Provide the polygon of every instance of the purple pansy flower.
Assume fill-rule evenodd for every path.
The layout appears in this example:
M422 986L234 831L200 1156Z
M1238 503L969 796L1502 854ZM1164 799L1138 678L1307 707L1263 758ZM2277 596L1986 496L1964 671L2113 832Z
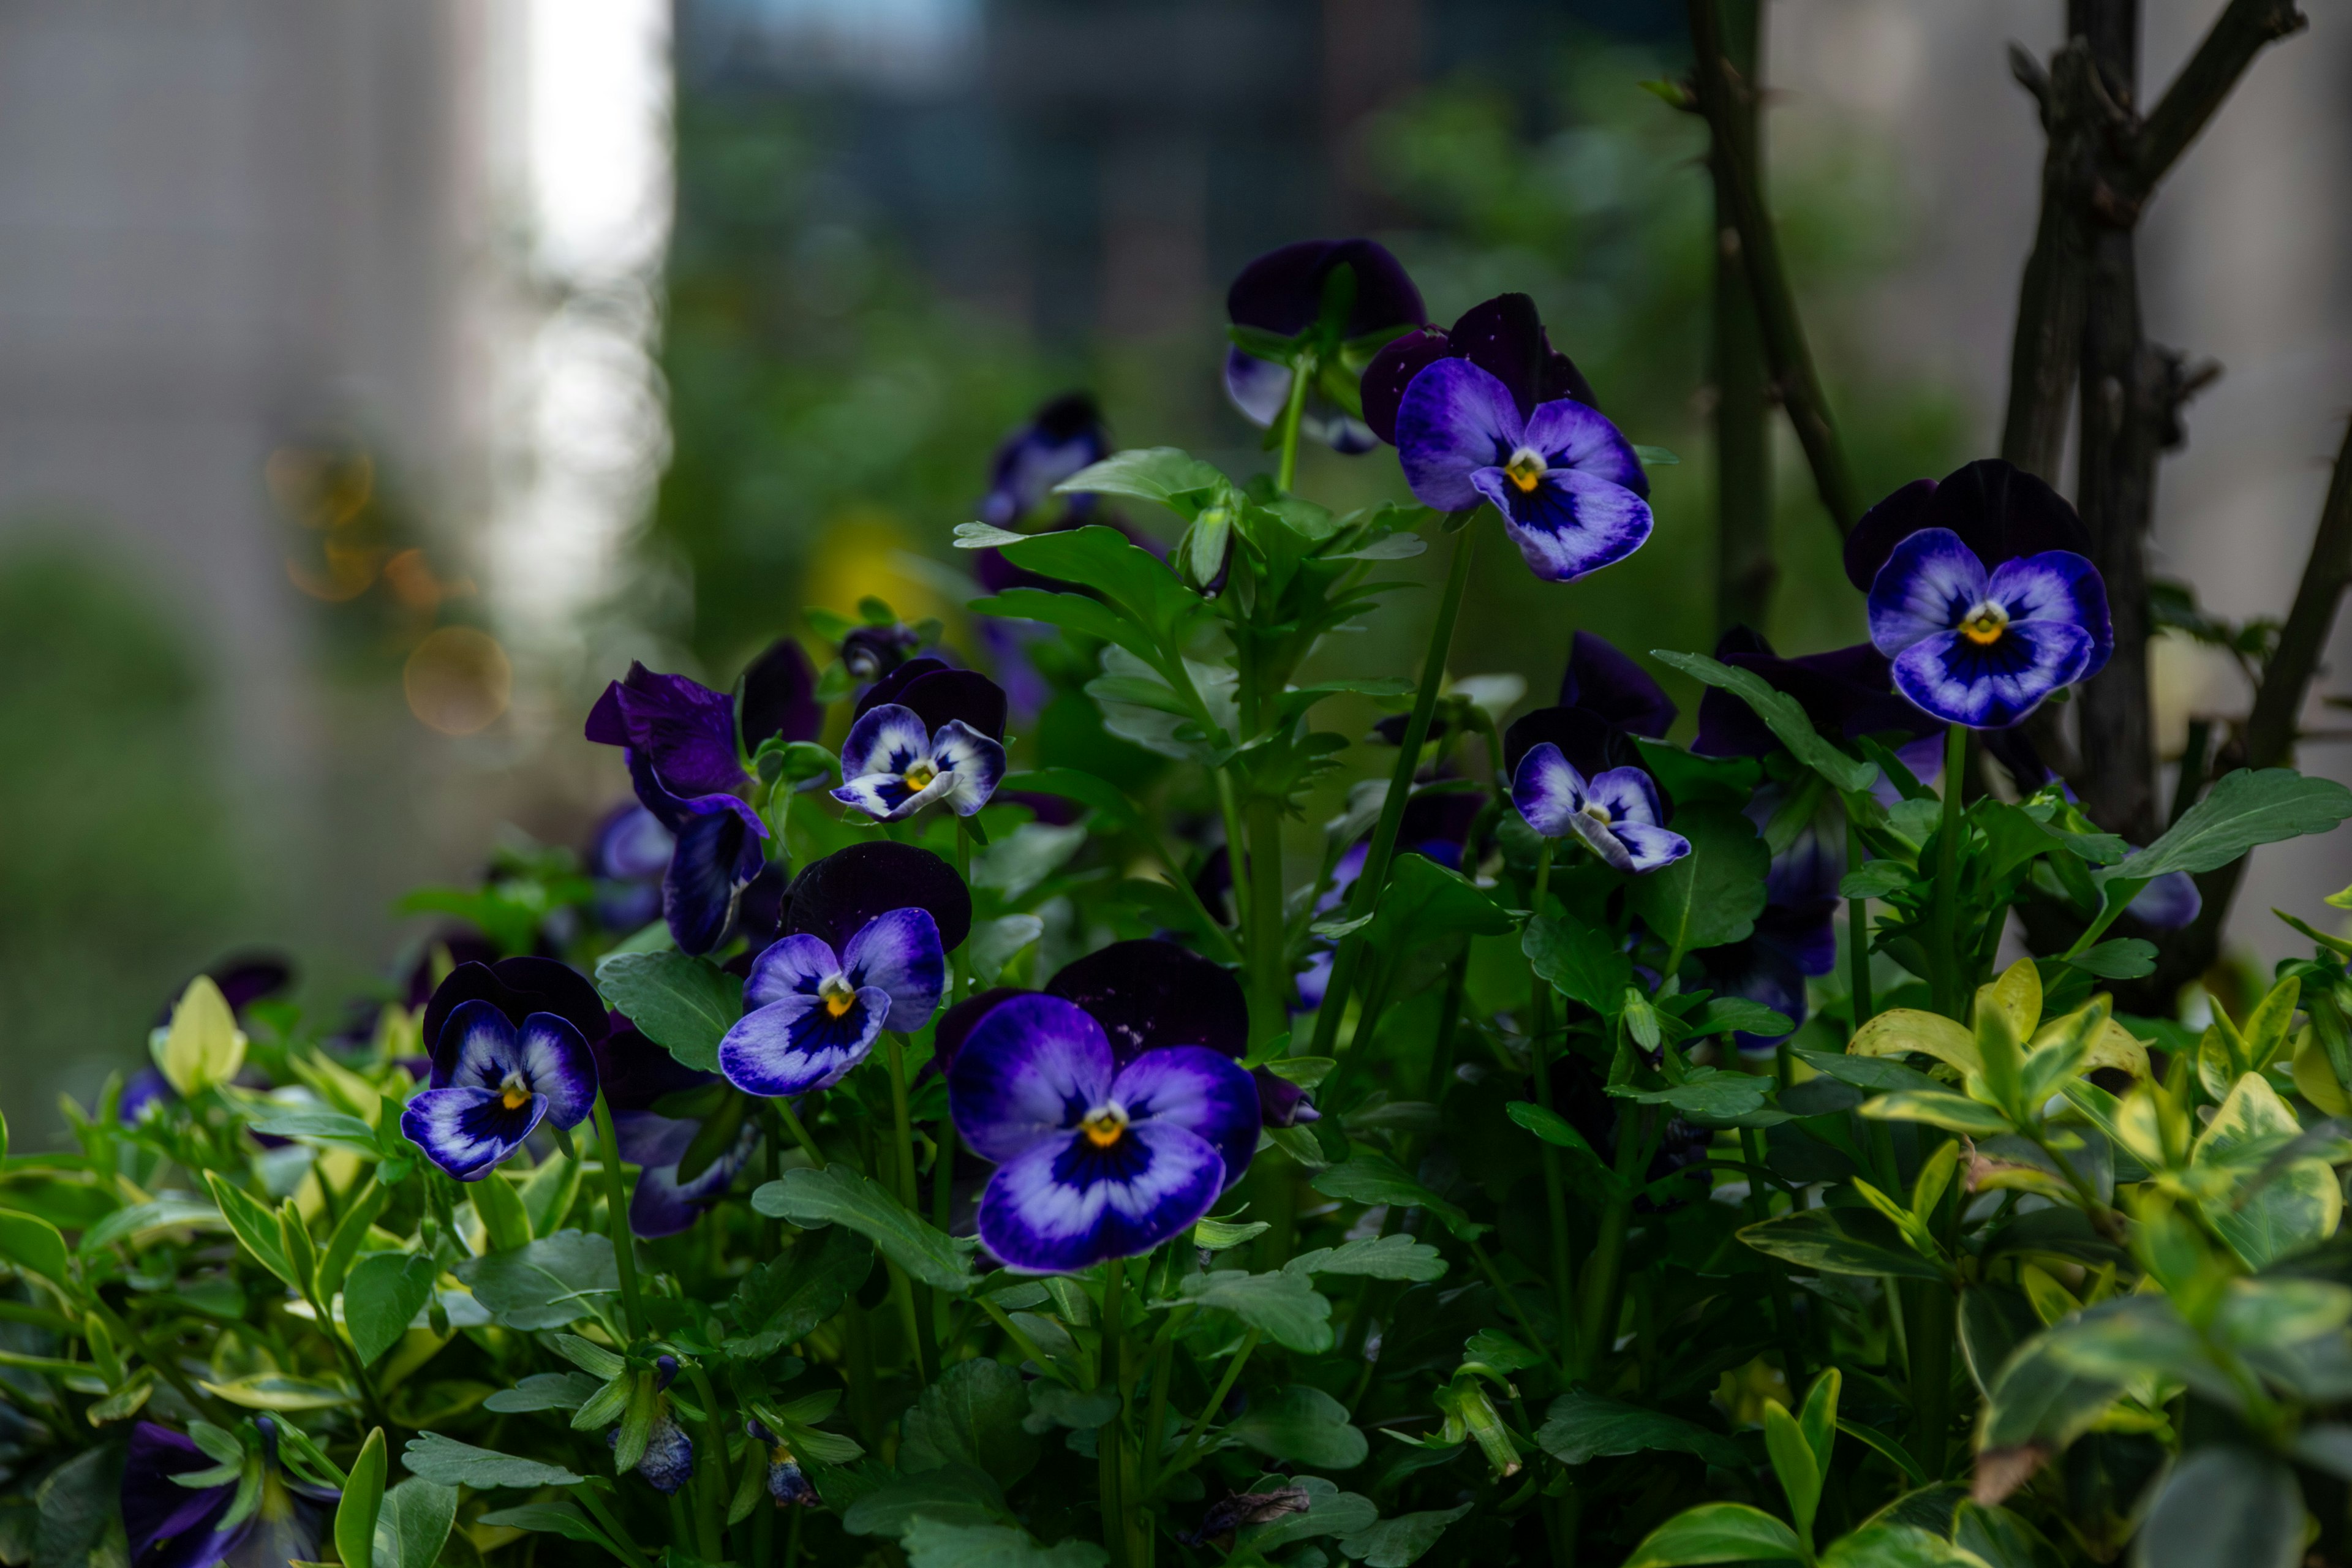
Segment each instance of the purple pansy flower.
M1461 868L1472 826L1487 797L1482 793L1434 793L1424 790L1410 798L1400 821L1396 852L1418 854L1453 871ZM1315 904L1318 919L1336 917L1349 898L1369 855L1370 835L1349 847L1334 865L1329 884ZM1296 1010L1313 1011L1325 1000L1335 952L1330 942L1315 937L1296 981ZM1304 1116L1291 1110L1296 1089L1259 1068L1259 1076L1267 1124L1279 1127L1316 1118L1309 1105Z
M745 1434L769 1448L768 1491L775 1506L815 1507L822 1501L813 1484L806 1479L792 1449L759 1419L753 1417L744 1422Z
M587 1118L593 1106L597 1079L590 1044L572 1023L553 1013L531 1013L517 1026L492 1002L474 999L457 1006L444 1026L429 1088L414 1096L402 1114L402 1130L433 1162L459 1181L478 1180L514 1152L543 1120L567 1131Z
M662 881L675 849L677 838L651 811L633 801L616 807L598 825L587 858L587 870L597 885L594 907L599 922L609 931L635 931L661 915Z
M720 1069L730 1082L746 1092L771 1098L800 1094L835 1084L865 1059L882 1029L909 1033L928 1024L945 985L945 958L939 928L930 913L918 907L888 910L861 927L839 951L813 933L786 936L766 948L754 962L743 993L747 1012L723 1037L718 1052Z
M1256 1089L1248 1074L1228 1057L1199 1046L1171 1046L1143 1051L1120 1068L1104 1026L1079 1006L1049 994L1012 998L989 1011L963 1041L948 1075L951 1115L968 1147L998 1165L981 1198L978 1230L985 1246L1011 1267L1030 1272L1064 1272L1149 1251L1199 1221L1246 1167L1261 1121Z
M1834 916L1841 901L1836 889L1846 868L1843 835L1832 819L1808 822L1787 849L1772 858L1766 883L1767 901L1748 939L1703 951L1698 955L1709 990L1768 1005L1801 1026L1810 1010L1806 978L1829 973L1837 961ZM1782 786L1772 784L1757 791L1744 812L1760 834L1786 798ZM1738 1031L1732 1042L1742 1053L1770 1052L1785 1036L1763 1037Z
M1040 407L1028 422L1000 444L992 461L989 489L976 509L979 520L994 527L1012 530L1041 510L1054 495L1055 486L1110 454L1109 437L1093 396L1077 391L1058 396ZM1066 510L1074 517L1091 510L1097 499L1088 493L1070 495Z
M1228 291L1228 314L1235 326L1289 340L1315 339L1304 345L1314 376L1301 418L1300 432L1347 454L1361 454L1379 444L1370 427L1354 412L1360 372L1362 340L1410 329L1426 319L1421 294L1394 256L1373 241L1360 239L1297 242L1262 255L1244 268ZM1229 398L1244 416L1261 428L1272 428L1286 412L1292 386L1293 365L1235 348L1228 352L1223 378Z
M1951 529L1929 528L1907 535L1895 545L1872 584L1868 609L1872 642L1892 663L1895 686L1907 700L1937 719L1976 729L2003 728L2025 717L2048 695L2096 671L2112 642L2104 584L2088 559L2071 551L2050 551L2004 561L1991 571Z
M152 1422L139 1422L131 1432L121 1478L120 1508L132 1568L285 1568L291 1563L316 1561L330 1534L340 1492L290 1477L278 1461L277 1424L267 1415L253 1422L262 1439L258 1483L242 1517L228 1521L244 1489L242 1477L207 1487L181 1486L177 1478L216 1468L215 1460L189 1438Z
M1485 500L1494 503L1531 571L1547 581L1571 582L1631 555L1649 538L1653 525L1646 479L1635 452L1612 423L1591 407L1569 398L1542 403L1524 416L1503 382L1467 360L1447 358L1433 363L1415 375L1400 405L1396 429L1400 458L1409 486L1423 503L1449 512L1470 510Z
M1513 802L1528 824L1547 839L1574 836L1615 869L1637 874L1657 869L1690 853L1687 840L1659 825L1662 810L1656 787L1645 771L1630 766L1609 769L1587 779L1553 743L1535 745L1518 763L1513 779Z
M956 719L930 731L913 709L887 703L869 710L854 724L841 753L845 784L832 792L835 798L882 822L898 821L934 803L944 804L959 816L970 816L984 806L1006 771L1003 746Z
M1429 325L1392 340L1374 355L1363 375L1360 393L1364 421L1381 439L1395 445L1398 415L1405 392L1421 371L1443 358L1464 358L1503 382L1523 418L1531 416L1539 404L1568 398L1597 409L1599 399L1571 360L1553 349L1531 298L1510 292L1485 301L1465 312L1448 331Z
M641 1168L628 1209L632 1233L649 1239L685 1231L725 1194L757 1148L757 1132L748 1118L737 1141L690 1180L680 1179L681 1162L704 1123L697 1116L666 1114L655 1107L696 1102L688 1097L723 1082L719 1075L689 1068L622 1019L604 1041L591 1043L600 1083L611 1110L622 1159Z
M752 784L742 758L770 738L814 740L824 721L806 655L793 640L782 638L745 669L738 697L712 690L683 676L655 674L634 663L625 679L611 683L590 714L584 731L589 741L625 747L638 799L677 839L663 883L663 910L679 949L691 953L706 953L723 942L735 921L739 896L761 871L767 828L747 801Z

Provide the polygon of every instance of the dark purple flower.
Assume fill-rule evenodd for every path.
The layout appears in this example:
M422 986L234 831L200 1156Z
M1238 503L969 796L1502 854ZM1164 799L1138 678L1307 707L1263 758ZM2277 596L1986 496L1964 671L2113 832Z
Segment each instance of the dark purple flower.
M1791 658L1780 658L1761 636L1742 626L1724 634L1714 654L1720 662L1755 673L1777 690L1794 698L1818 730L1836 740L1850 741L1864 735L1889 735L1939 743L1946 728L1895 693L1888 659L1869 643ZM1767 756L1782 748L1780 740L1741 699L1712 687L1702 695L1694 752L1707 756ZM1923 756L1922 764L1933 767L1933 760ZM1909 742L1898 740L1897 751Z
M929 1022L945 985L945 960L937 922L923 908L903 908L884 912L863 926L838 951L813 933L786 936L765 949L752 965L744 993L745 1015L723 1037L719 1052L719 1068L732 1084L748 1093L767 1097L797 1095L833 1085L865 1060L881 1030L912 1033Z
M263 1438L259 1474L257 1494L245 1517L223 1527L241 1490L239 1479L207 1487L185 1487L175 1479L215 1468L215 1461L190 1439L153 1422L139 1422L131 1435L121 1483L120 1505L131 1568L285 1568L292 1563L316 1561L329 1538L340 1493L291 1478L278 1463L276 1423L263 1415L253 1424Z
M1374 355L1361 380L1363 419L1381 439L1395 445L1398 413L1407 388L1421 371L1442 358L1465 358L1504 384L1523 418L1531 416L1538 405L1567 398L1597 409L1599 399L1569 357L1553 350L1531 298L1512 292L1486 300L1465 312L1448 331L1429 325L1393 340Z
M1320 1114L1303 1088L1262 1067L1252 1070L1252 1077L1257 1090L1261 1119L1265 1126L1280 1130L1321 1120Z
M875 681L897 668L917 654L921 639L914 629L900 623L884 626L860 626L843 637L840 655L846 673L855 680L862 683Z
M1002 688L979 671L954 668L934 654L909 659L863 693L853 713L859 720L883 706L897 706L913 712L929 731L958 722L988 740L1001 744L1004 735L1008 704Z
M425 1003L419 1036L434 1059L436 1073L454 1070L457 1047L454 1036L446 1038L447 1023L455 1010L468 1001L490 1001L511 1025L520 1026L533 1013L551 1013L567 1021L590 1043L603 1039L611 1030L611 1016L593 984L574 969L554 959L523 956L488 962L464 962L452 970Z
M1197 1222L1246 1168L1261 1126L1256 1089L1249 1075L1229 1058L1199 1046L1181 1045L1142 1051L1121 1068L1100 1023L1078 1006L1052 995L1026 995L1008 1000L987 1013L963 1042L948 1074L950 1112L968 1147L998 1165L982 1197L978 1224L982 1243L1011 1267L1032 1272L1065 1272L1149 1251Z
M1559 707L1588 710L1635 735L1662 741L1678 716L1677 706L1639 664L1601 637L1580 630L1573 635L1570 658L1559 688Z
M768 1491L776 1506L814 1507L822 1501L814 1488L807 1479L790 1447L761 1421L753 1417L745 1422L745 1434L769 1448Z
M1836 961L1834 915L1840 901L1836 888L1846 868L1842 833L1817 821L1807 823L1787 849L1773 858L1767 878L1767 902L1748 939L1703 951L1698 955L1708 990L1768 1005L1801 1026L1808 1015L1807 977L1829 973ZM1757 792L1745 811L1760 834L1787 796L1780 785L1768 785ZM1741 1052L1770 1052L1784 1037L1736 1032L1732 1043Z
M1171 942L1150 938L1116 942L1066 964L1048 982L1045 991L1084 1008L1103 1028L1119 1067L1146 1051L1179 1044L1201 1046L1237 1059L1246 1052L1248 1030L1247 1002L1232 971Z
M1872 584L1868 609L1873 644L1892 661L1895 689L1927 714L1974 729L2000 729L2021 721L2052 693L2097 671L2113 642L2104 584L2087 557L2066 550L2007 559L1990 571L1952 530L1932 527L1908 534L1896 544Z
M646 1447L634 1468L638 1476L665 1496L679 1492L693 1477L694 1449L691 1438L668 1412L664 1400L664 1409L654 1419ZM619 1430L617 1426L606 1433L608 1447L617 1447Z
M1046 505L1057 485L1110 454L1109 437L1093 396L1082 392L1063 395L1042 405L1028 423L1001 443L992 461L989 490L976 508L979 520L997 528L1013 529ZM1081 516L1093 506L1093 496L1070 496L1068 513Z
M542 1120L566 1131L589 1117L597 1089L593 1055L580 1029L555 1013L531 1013L516 1026L489 1000L466 1001L450 1014L436 1048L431 1086L412 1098L401 1117L402 1132L449 1174L464 1182L486 1175L521 1145Z
M614 808L597 827L587 858L587 869L597 884L595 909L599 921L608 931L634 931L659 916L661 910L661 882L675 850L677 837L640 804L630 802Z
M1243 415L1262 428L1274 426L1287 406L1295 365L1305 364L1313 376L1301 423L1302 432L1347 454L1367 452L1378 442L1354 409L1365 340L1414 327L1426 318L1420 294L1400 263L1385 248L1367 239L1298 242L1263 255L1244 268L1229 290L1228 313L1235 326L1260 335L1259 353L1236 347L1228 353L1223 374L1228 395ZM1261 340L1267 335L1293 341L1279 357Z
M813 934L838 953L869 921L890 910L913 907L927 911L937 927L941 952L954 952L969 934L971 917L971 894L951 866L928 850L883 839L855 845L810 863L792 884L783 913L782 935Z
M1427 366L1414 377L1399 407L1397 438L1402 467L1416 499L1435 509L1462 512L1488 500L1496 506L1531 571L1546 581L1571 582L1630 556L1648 539L1653 528L1646 477L1631 446L1602 415L1572 398L1545 402L1523 416L1506 384L1467 360L1448 358Z

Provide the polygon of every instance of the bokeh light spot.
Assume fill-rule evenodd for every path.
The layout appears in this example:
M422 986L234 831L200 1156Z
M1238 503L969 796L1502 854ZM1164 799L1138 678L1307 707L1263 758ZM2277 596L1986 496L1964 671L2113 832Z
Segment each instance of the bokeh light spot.
M473 627L446 626L428 634L411 654L403 671L403 686L411 711L425 726L446 735L471 735L487 728L507 710L512 692L512 666L504 649L491 635Z

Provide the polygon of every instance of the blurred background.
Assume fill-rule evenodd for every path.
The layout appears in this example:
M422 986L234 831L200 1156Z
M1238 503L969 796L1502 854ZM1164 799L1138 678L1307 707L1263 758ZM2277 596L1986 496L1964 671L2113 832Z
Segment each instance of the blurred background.
M1579 626L1634 649L1709 647L1714 634L1706 355L1709 205L1701 127L1640 85L1685 68L1680 4L1642 0L0 0L0 1103L29 1141L47 1136L58 1091L88 1099L194 969L246 946L290 953L311 1007L381 984L426 927L397 901L419 883L466 884L498 847L575 846L626 787L616 755L579 739L588 700L633 658L722 684L806 605L848 611L864 593L956 625L964 589L948 534L971 515L992 444L1047 395L1095 388L1123 445L1185 445L1238 473L1270 465L1219 389L1224 283L1254 254L1295 238L1368 232L1406 258L1440 323L1496 291L1525 289L1631 437L1684 456L1656 476L1657 540L1627 567L1559 590L1489 549L1454 670L1521 670L1542 702ZM1870 495L1995 446L2018 277L2034 224L2042 138L2003 48L2060 40L2062 0L1769 0L1769 184L1828 385ZM2225 366L2160 476L2159 566L2228 616L2282 613L2315 521L2352 377L2352 15L2317 5L2309 31L2263 56L2141 227L2149 335ZM1782 584L1769 633L1789 652L1855 640L1862 617L1792 443L1778 458ZM2258 855L2235 931L2248 954L2283 950L2268 915L2352 881L2352 837ZM2246 700L2227 658L2167 640L2157 658L2165 737ZM2142 79L2168 81L2222 0L2148 0ZM1300 488L1343 506L1404 492L1388 453L1308 458ZM1404 595L1347 659L1407 673L1431 595ZM2307 744L2304 766L2344 777L2346 747ZM2344 645L2323 693L2352 691Z

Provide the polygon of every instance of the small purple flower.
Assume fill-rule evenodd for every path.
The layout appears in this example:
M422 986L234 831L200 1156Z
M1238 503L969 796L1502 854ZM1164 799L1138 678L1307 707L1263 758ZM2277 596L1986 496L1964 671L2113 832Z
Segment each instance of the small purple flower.
M1415 375L1400 405L1396 428L1401 462L1413 495L1431 507L1450 511L1468 510L1486 500L1495 504L1531 571L1547 581L1570 582L1628 557L1648 539L1653 528L1646 478L1630 444L1602 415L1572 398L1542 403L1524 416L1504 383L1467 360L1447 358L1433 363Z
M945 962L939 927L928 910L910 907L884 913L862 927L839 952L815 935L784 936L755 959L744 993L747 1013L721 1039L719 1054L720 1069L730 1082L746 1092L765 1097L797 1095L833 1085L865 1059L882 1029L913 1032L929 1021L945 984Z
M429 1087L411 1099L401 1118L403 1133L446 1173L461 1181L479 1180L519 1148L543 1119L567 1131L588 1118L598 1087L591 1047L573 1024L552 1013L530 1013L517 1027L489 1001L476 1000L457 1007L445 1026Z
M841 752L845 784L832 792L835 798L882 822L898 821L937 802L961 816L970 816L984 806L1006 771L1004 747L959 720L951 720L931 731L911 708L886 703L866 712L853 726Z
M1619 870L1637 874L1658 869L1690 853L1686 839L1660 826L1661 808L1656 788L1647 773L1638 767L1614 767L1587 780L1554 744L1535 745L1517 764L1513 782L1513 802L1530 826L1549 839L1574 835L1605 862Z
M242 1489L240 1479L208 1487L183 1487L176 1479L215 1468L215 1461L190 1439L153 1422L139 1422L132 1430L121 1479L120 1508L132 1568L286 1568L290 1563L316 1561L330 1534L340 1493L289 1477L278 1462L276 1423L266 1415L254 1422L263 1439L258 1493L241 1520L224 1525Z
M1303 1088L1261 1067L1251 1071L1257 1092L1262 1123L1268 1128L1283 1129L1319 1121L1322 1114L1313 1104Z
M1011 529L1028 520L1051 500L1058 484L1109 455L1109 437L1092 395L1082 392L1062 395L1041 406L1029 422L1001 443L992 461L989 490L976 508L979 520L993 527ZM1096 498L1087 494L1069 496L1067 512L1078 516L1092 509Z
M1840 903L1836 888L1846 868L1842 834L1818 820L1806 824L1788 848L1772 858L1766 882L1767 902L1748 939L1701 952L1698 955L1709 990L1767 1005L1801 1026L1810 1007L1806 978L1829 973L1837 961L1834 916ZM1760 833L1787 797L1781 785L1769 784L1756 794L1744 812ZM1766 1037L1737 1031L1731 1040L1742 1053L1769 1053L1785 1036Z
M1354 411L1364 340L1409 329L1426 319L1421 295L1401 264L1383 247L1367 239L1298 242L1263 255L1245 267L1228 291L1228 314L1235 326L1288 340L1313 375L1300 425L1301 432L1344 453L1360 455L1379 444L1372 431ZM1234 347L1227 354L1223 376L1228 396L1244 416L1263 429L1274 426L1287 408L1294 365Z
M615 807L598 826L587 857L587 869L598 885L594 906L599 922L609 931L631 932L658 917L661 911L661 883L676 848L677 837L652 813L635 801Z
M646 1447L634 1468L638 1476L664 1495L672 1495L682 1489L693 1477L694 1449L691 1438L666 1409L655 1416ZM607 1447L618 1447L619 1429L615 1427L606 1433Z
M1197 1045L1145 1050L1121 1069L1102 1026L1086 1011L1055 996L1031 995L1013 998L991 1010L965 1038L948 1074L950 1112L968 1147L998 1165L980 1200L979 1228L982 1242L1011 1267L1029 1272L1064 1272L1146 1252L1192 1226L1245 1170L1261 1126L1257 1090L1249 1075L1229 1058Z
M754 1417L744 1422L745 1434L769 1448L767 1489L775 1506L814 1507L822 1501L814 1486L807 1480L791 1447L761 1421Z
M1405 392L1421 371L1442 358L1464 358L1503 382L1523 418L1531 416L1539 404L1568 398L1597 409L1600 401L1570 358L1553 349L1533 300L1524 294L1509 293L1485 301L1465 313L1448 331L1427 326L1392 340L1373 356L1361 379L1361 403L1365 422L1381 440L1396 445L1397 418Z
M1910 534L1898 542L1873 583L1868 604L1872 642L1891 660L1895 689L1927 714L1974 729L1997 729L2016 723L2053 692L2095 672L2113 639L2103 582L2087 558L2069 551L2050 551L2004 561L1990 573L1956 532L1931 527Z
M899 623L882 626L861 626L849 632L841 642L841 657L845 669L851 679L861 683L873 682L898 668L918 653L921 639L913 628Z
M1633 734L1657 740L1664 738L1678 715L1677 705L1638 663L1603 638L1580 629L1572 635L1570 654L1559 688L1559 706L1590 711Z

